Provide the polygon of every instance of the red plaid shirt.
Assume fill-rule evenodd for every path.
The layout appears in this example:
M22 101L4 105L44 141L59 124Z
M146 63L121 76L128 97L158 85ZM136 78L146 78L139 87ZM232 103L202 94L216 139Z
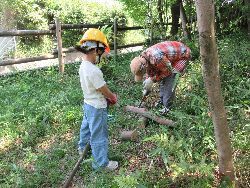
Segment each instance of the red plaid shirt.
M185 69L187 61L191 58L190 52L190 48L184 45L183 43L174 41L165 41L167 42L162 42L154 45L145 50L141 55L147 60L147 76L151 77L154 81L159 81L163 78L168 76L172 74L172 71L167 67L168 63L172 64L171 65L176 71L181 72Z

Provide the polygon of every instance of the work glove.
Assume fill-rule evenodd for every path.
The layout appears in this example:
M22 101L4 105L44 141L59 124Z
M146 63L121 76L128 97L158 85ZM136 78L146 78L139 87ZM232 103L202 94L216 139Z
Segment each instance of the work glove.
M146 79L143 83L143 90L145 90L149 92L151 91L153 84L154 83L152 79L150 77Z
M107 98L107 101L108 105L112 105L116 104L118 99L117 100L117 95L116 94L112 94L114 95L110 98Z
M180 72L173 68L173 69L172 73L181 74Z
M166 65L168 70L173 73L173 68L170 62L167 62Z
M144 96L145 96L149 95L150 91L148 90L144 90L142 91L143 95Z

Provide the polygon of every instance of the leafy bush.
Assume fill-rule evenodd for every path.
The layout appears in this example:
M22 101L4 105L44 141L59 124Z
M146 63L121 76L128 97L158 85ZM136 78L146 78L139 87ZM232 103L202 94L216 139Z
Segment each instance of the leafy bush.
M131 175L121 175L114 178L115 182L117 183L119 188L136 188L139 184L137 179L133 174Z
M61 1L53 0L43 0L39 1L33 0L5 0L3 5L8 7L13 13L14 19L16 24L16 28L20 30L43 30L48 29L48 24L54 23L54 20L57 16L63 24L83 24L108 23L112 23L115 17L118 19L118 24L123 25L127 23L127 18L125 14L122 9L121 5L117 3L111 7L107 5L95 2L86 1L78 0L65 0ZM19 47L21 47L21 53L31 53L25 50L31 48L28 46L37 46L37 50L49 52L52 51L43 46L44 42L44 37L38 36L34 37L19 37ZM62 36L63 42L63 46L66 47L74 46L78 42L82 36L84 30L64 30ZM122 38L125 36L121 33L118 38Z

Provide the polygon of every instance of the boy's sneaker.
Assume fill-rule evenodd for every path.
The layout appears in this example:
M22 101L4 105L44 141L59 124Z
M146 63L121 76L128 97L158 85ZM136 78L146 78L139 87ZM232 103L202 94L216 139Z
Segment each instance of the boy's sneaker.
M109 161L108 165L104 168L111 171L112 171L117 169L118 167L118 162L116 161Z
M165 115L171 110L165 107L162 109L158 111L162 114L160 115Z

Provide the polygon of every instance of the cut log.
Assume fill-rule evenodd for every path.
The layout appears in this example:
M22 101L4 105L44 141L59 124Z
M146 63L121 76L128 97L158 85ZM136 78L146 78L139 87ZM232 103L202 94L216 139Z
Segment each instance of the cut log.
M137 134L139 133L135 130L131 131L125 131L121 132L121 136L122 140L124 140L137 141L138 139L139 134Z
M142 116L139 120L139 124L138 128L142 129L146 129L145 128L148 124L148 119L149 118L145 117Z
M158 123L163 125L167 125L173 127L174 127L175 122L174 122L171 120L162 118L153 114L149 112L144 108L140 108L133 106L125 106L124 109L125 111L130 112L136 113L144 117L150 118L151 119Z

